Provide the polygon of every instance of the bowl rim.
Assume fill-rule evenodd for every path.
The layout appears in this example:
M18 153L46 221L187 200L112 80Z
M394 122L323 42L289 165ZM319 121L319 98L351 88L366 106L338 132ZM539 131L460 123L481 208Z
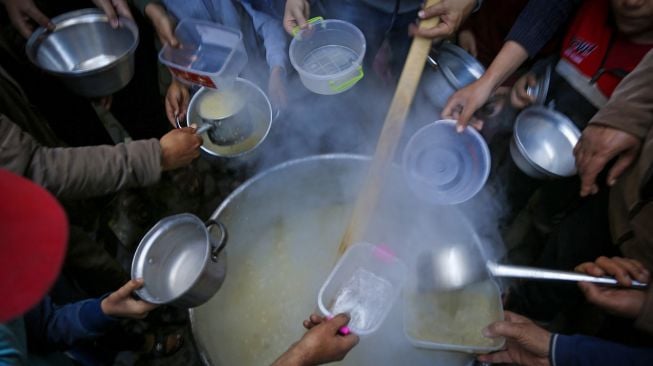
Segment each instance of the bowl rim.
M524 118L528 117L531 114L547 114L552 117L564 121L579 139L580 138L581 132L571 119L566 116L566 115L551 108L539 105L534 105L526 108L517 115L513 129L513 138L518 149L521 154L534 168L547 176L557 178L564 178L573 176L577 174L577 169L571 175L564 175L558 174L544 167L540 164L533 160L523 143L519 135L519 126L524 123Z
M483 159L486 164L482 164L484 168L482 178L474 188L474 193L463 199L459 199L441 200L432 194L427 195L423 190L415 186L413 181L410 177L410 172L408 168L411 157L414 153L416 140L431 130L445 126L449 128L455 128L457 121L452 119L441 119L427 124L418 129L410 138L406 144L401 159L401 164L404 175L408 185L412 189L414 193L421 197L430 201L431 203L441 205L457 205L468 201L478 194L484 187L490 175L492 160L489 148L484 138L477 130L470 126L467 126L462 133L468 135L476 142ZM428 189L431 194L434 191L432 189Z
M105 13L98 9L92 8L88 8L65 13L52 18L51 21L55 26L55 31L50 31L43 27L37 28L28 39L25 47L25 51L30 62L40 69L52 74L62 76L84 76L96 74L112 68L118 63L128 58L135 53L140 41L138 27L134 21L125 17L118 17L120 26L128 29L135 38L128 49L122 53L112 62L99 68L87 70L73 71L61 71L45 67L39 63L36 58L39 48L43 42L49 35L69 26L82 23L90 23L86 21L75 22L76 18L80 20L87 18L91 20L98 20L108 23L108 17Z

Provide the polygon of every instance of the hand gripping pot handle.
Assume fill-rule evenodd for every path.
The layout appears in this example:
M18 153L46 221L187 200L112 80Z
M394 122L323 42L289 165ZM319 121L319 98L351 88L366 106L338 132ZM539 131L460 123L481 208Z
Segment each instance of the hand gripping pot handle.
M211 245L211 257L212 261L217 263L219 255L225 247L227 243L228 239L228 233L226 227L219 221L212 219L208 219L205 224L209 234ZM217 227L219 230L219 236L215 235L212 229Z

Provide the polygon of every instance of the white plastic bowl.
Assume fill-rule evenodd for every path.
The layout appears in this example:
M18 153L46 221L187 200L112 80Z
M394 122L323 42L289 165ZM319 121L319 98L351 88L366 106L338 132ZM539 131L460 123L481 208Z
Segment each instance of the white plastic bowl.
M323 20L319 18L309 20L310 28L297 32L290 45L289 52L290 61L298 73L302 82L307 89L319 94L329 95L341 93L353 87L364 75L362 63L366 48L366 43L363 33L356 27L350 23L339 20Z
M345 311L351 318L348 328L354 333L360 335L370 334L376 331L382 324L400 293L405 280L406 268L405 264L390 251L388 247L374 245L367 243L359 243L350 247L338 262L321 288L318 295L318 305L321 312L326 316L334 316Z
M490 170L490 152L484 139L474 128L468 127L461 133L456 132L454 120L440 120L419 129L410 139L405 149L403 159L403 169L408 186L420 197L434 204L445 204L449 205L462 203L470 199L480 191L486 183Z
M495 321L504 320L504 314L499 287L494 280L489 279L485 281L469 285L458 291L429 292L416 286L405 290L404 303L404 332L410 343L417 347L422 348L480 354L496 351L502 348L505 342L504 338L494 339L485 338L482 334L482 329Z

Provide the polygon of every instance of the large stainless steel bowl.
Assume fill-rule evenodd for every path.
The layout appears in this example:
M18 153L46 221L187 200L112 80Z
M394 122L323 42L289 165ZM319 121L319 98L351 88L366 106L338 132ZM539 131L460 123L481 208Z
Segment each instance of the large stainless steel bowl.
M540 106L526 108L518 116L515 123L510 149L511 155L516 164L523 172L532 177L541 179L546 178L558 178L571 176L576 174L575 158L573 154L573 149L580 136L580 131L569 118L559 112Z
M247 366L268 365L303 334L302 320L316 309L319 290L336 262L339 243L347 224L352 206L370 161L354 155L335 154L309 157L284 163L260 174L246 182L227 198L212 216L225 224L229 231L229 272L220 291L205 304L190 311L193 330L204 364L216 366L232 365ZM397 168L390 183L383 187L382 200L361 240L373 243L384 243L408 265L407 285L415 287L420 277L417 270L418 256L439 243L477 242L479 233L456 207L445 208L430 205L414 197L404 182L401 170ZM402 301L397 301L379 331L367 336L343 361L342 365L373 366L396 365L443 365L456 366L467 365L474 358L469 355L414 348L403 333ZM484 325L477 324L479 332Z
M85 97L97 97L108 96L126 86L130 81L134 73L134 53L139 41L139 33L136 24L128 18L119 18L120 28L113 29L106 15L98 9L84 9L63 14L52 19L56 27L53 32L42 27L37 29L28 40L26 47L27 56L36 66L56 76L71 90Z

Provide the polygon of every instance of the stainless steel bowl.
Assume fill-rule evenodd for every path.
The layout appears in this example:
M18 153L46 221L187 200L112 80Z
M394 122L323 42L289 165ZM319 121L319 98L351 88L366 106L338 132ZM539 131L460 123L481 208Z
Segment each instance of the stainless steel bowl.
M523 172L532 177L540 179L568 177L576 174L575 159L573 153L573 149L580 136L580 131L568 117L551 109L539 106L524 109L518 116L514 128L510 149L513 160Z
M136 24L128 18L120 18L120 27L116 29L112 28L106 15L98 9L84 9L63 14L52 19L56 27L52 32L40 26L27 41L26 50L28 58L38 67L56 76L69 88L76 93L88 98L107 96L121 89L129 83L134 73L134 54L139 41L139 33Z
M274 121L272 107L266 95L260 88L250 81L242 78L237 78L230 88L217 90L208 88L201 88L191 99L188 108L186 125L196 124L200 130L207 124L207 117L222 121L215 121L215 127L200 134L203 140L202 150L211 155L219 157L232 158L243 156L258 147L266 138ZM220 112L226 113L224 115L202 116L200 112L202 103L221 105Z

